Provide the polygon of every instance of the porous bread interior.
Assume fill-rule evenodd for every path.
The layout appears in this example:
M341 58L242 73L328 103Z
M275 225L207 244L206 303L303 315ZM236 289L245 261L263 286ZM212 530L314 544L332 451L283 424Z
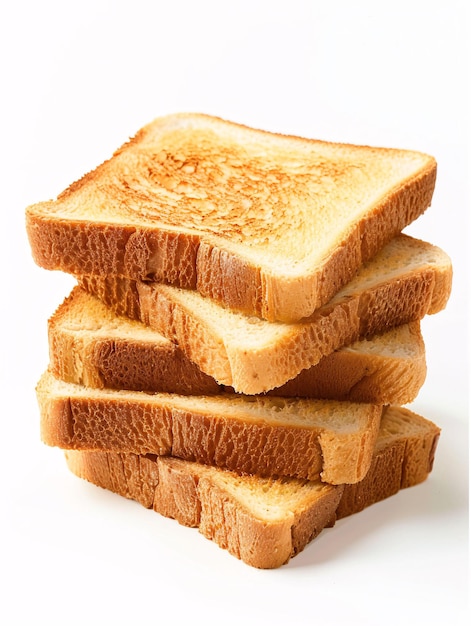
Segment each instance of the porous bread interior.
M200 234L210 241L223 241L226 250L241 254L256 265L275 268L277 273L296 276L321 265L326 257L387 194L431 164L434 159L416 152L337 144L276 135L239 126L204 116L177 116L148 125L83 183L78 182L60 196L57 202L36 204L35 210L62 218L174 230L189 234Z
M381 334L359 340L339 350L351 353L358 353L378 356L385 358L414 358L420 355L423 350L423 345L420 333L420 322L414 322L396 327Z
M437 430L437 428L433 423L403 407L393 405L388 407L383 414L380 428L377 440L377 447L382 446L396 437L409 437L418 435L429 432L432 427Z
M359 427L366 426L379 407L369 404L344 401L306 399L298 398L283 398L263 396L245 396L229 394L222 396L185 396L174 394L137 392L122 390L96 389L62 381L46 371L37 387L39 402L45 404L55 399L83 399L102 403L102 411L106 402L110 403L111 410L116 410L120 402L164 406L172 410L182 410L197 414L226 416L247 423L273 425L285 425L307 429L325 429L333 432L347 435L357 431Z

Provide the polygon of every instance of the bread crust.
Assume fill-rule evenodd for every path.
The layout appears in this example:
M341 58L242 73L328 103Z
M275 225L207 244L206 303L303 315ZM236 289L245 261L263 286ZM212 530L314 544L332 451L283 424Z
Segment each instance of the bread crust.
M431 203L436 177L436 161L422 154L414 173L400 177L357 218L341 232L328 252L302 273L285 272L250 257L243 248L231 245L231 238L219 235L217 230L204 230L207 214L203 212L200 228L190 229L166 222L151 224L143 217L142 222L126 223L126 212L108 221L98 213L95 219L62 213L56 209L87 190L86 201L93 203L94 190L109 187L113 190L114 160L132 158L148 145L154 128L183 122L176 116L167 120L158 120L141 131L109 160L64 191L55 202L38 203L26 210L26 225L33 257L37 264L48 269L57 269L75 274L120 275L135 280L157 281L197 290L227 307L270 320L293 322L308 316L332 297L340 287L348 282L362 264L373 257L383 246L423 213ZM245 141L264 141L265 149L272 144L276 154L287 141L291 151L300 150L302 154L318 145L334 147L336 145L258 131L206 116L183 116L183 119L217 133L222 130L243 147ZM396 154L398 161L410 154L418 158L420 154L337 144L339 159L338 170L329 162L329 175L335 179L348 159L355 168L355 150L370 151L380 159L384 155ZM210 177L205 182L208 189L220 191L218 185ZM136 194L144 215L149 200ZM128 174L123 174L122 193L129 189ZM252 163L246 162L248 181L255 176L251 171ZM244 228L250 229L251 218L244 214ZM235 218L231 223L234 236L237 227ZM145 171L152 170L153 164L142 167ZM179 162L179 155L173 155L170 160ZM182 165L178 165L178 176L182 176ZM136 167L132 162L123 171ZM257 172L261 181L268 177ZM282 188L279 183L275 188L276 193ZM320 158L321 168L327 166ZM283 181L288 175L281 171Z
M346 485L336 512L337 520L358 512L371 505L395 494L400 490L417 485L425 481L433 468L435 454L441 431L434 423L403 407L393 406L385 408L372 462L364 479L360 483Z

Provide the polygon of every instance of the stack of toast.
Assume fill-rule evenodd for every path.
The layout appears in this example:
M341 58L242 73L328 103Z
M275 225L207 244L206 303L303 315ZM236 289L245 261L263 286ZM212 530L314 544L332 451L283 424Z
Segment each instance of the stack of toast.
M152 121L103 163L53 200L27 207L26 222L33 258L42 267L74 274L78 283L49 320L50 365L37 386L43 442L64 449L68 468L77 475L198 530L247 564L261 568L280 567L334 522L426 479L432 468L440 427L404 407L416 398L426 376L425 350L419 320L444 309L451 291L452 267L447 253L401 232L431 205L437 165L432 157L414 151L339 144L269 133L201 114L175 114Z

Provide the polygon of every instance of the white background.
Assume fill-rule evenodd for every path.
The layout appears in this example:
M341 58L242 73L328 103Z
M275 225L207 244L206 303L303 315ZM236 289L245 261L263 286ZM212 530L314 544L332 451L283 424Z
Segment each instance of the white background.
M0 10L1 116L1 265L3 269L1 367L2 417L1 572L0 622L7 624L41 623L58 624L158 623L285 624L354 625L464 624L468 581L468 354L467 319L469 220L469 47L470 30L463 0L371 2L360 1L217 1L51 2L3 2ZM30 203L51 198L105 158L153 117L178 111L201 111L274 131L339 141L417 149L436 156L439 174L432 207L407 231L444 248L452 258L455 272L453 293L446 311L423 322L429 369L427 381L412 408L443 428L434 470L425 484L408 490L323 532L304 552L277 571L258 571L240 562L194 531L78 480L68 473L61 452L40 443L34 386L47 363L46 320L73 285L70 277L37 268L32 262L24 230L24 208Z

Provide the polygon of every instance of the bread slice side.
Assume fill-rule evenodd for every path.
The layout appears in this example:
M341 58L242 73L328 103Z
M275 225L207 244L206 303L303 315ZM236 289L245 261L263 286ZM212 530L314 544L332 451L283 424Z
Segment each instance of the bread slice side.
M77 274L121 275L136 280L154 280L196 290L232 308L270 320L295 321L307 316L333 296L354 275L355 271L423 212L431 203L436 177L436 162L432 157L418 152L332 143L267 133L207 116L186 114L160 118L147 126L104 163L65 190L56 200L35 204L26 210L27 230L34 259L41 266Z
M440 248L401 234L359 271L356 277L308 320L294 324L272 323L225 309L197 292L158 284L138 283L117 277L84 276L79 279L84 288L98 297L117 313L136 318L160 332L177 344L190 360L221 384L231 386L239 393L258 394L279 387L339 348L396 326L418 320L446 305L451 290L452 270L450 259Z
M372 404L306 399L270 397L250 397L226 394L222 396L188 396L88 388L60 381L47 371L38 383L37 392L41 418L41 437L46 444L67 449L97 449L145 454L173 455L184 459L236 470L240 472L270 476L285 475L308 478L321 474L324 481L334 484L356 482L367 473L377 436L382 407Z
M175 519L183 525L198 528L203 535L249 565L260 568L275 568L281 566L305 548L325 527L332 526L336 520L358 512L374 503L393 495L403 488L417 484L425 479L432 468L433 456L440 431L434 424L403 408L394 407L385 411L370 470L362 481L353 486L327 485L317 480L308 481L296 479L264 478L239 474L177 459L108 452L70 451L65 452L68 466L74 474L95 484L137 501L163 515ZM411 465L422 470L410 474L407 468ZM393 425L389 422L389 412L394 410ZM421 451L419 455L410 453L411 447ZM409 475L410 479L405 484L402 480L403 475ZM407 445L414 440L414 446Z

